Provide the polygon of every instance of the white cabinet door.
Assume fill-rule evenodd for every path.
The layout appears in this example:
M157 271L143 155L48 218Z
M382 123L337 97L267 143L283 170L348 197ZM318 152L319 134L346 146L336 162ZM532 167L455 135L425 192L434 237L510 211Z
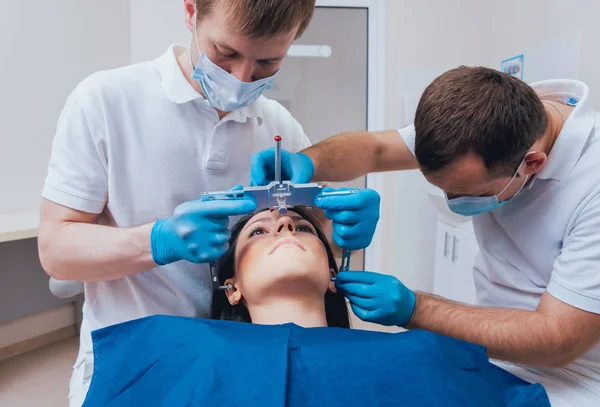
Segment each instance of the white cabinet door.
M458 229L442 222L438 222L435 262L434 289L434 294L439 295L448 299L468 304L476 304L476 297L473 276L473 264L478 251L478 247L475 237L469 233Z

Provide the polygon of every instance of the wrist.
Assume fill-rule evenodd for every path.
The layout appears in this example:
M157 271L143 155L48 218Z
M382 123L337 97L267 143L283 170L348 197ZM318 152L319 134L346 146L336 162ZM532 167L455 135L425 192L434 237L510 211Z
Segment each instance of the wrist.
M424 307L425 307L429 297L425 294L416 290L414 293L414 307L411 316L407 322L404 327L408 329L424 329L422 325L420 320L420 316Z
M416 303L416 293L409 289L407 289L406 296L407 296L406 300L405 307L406 312L403 318L398 325L398 326L402 327L406 327L411 321L415 313Z
M150 245L153 261L158 265L166 265L182 259L173 248L174 231L172 229L170 219L162 219L154 223L150 236Z
M311 180L308 181L310 182L314 177L315 179L316 169L316 160L314 156L310 154L310 148L296 153L297 156L301 157L304 163L304 165L309 167L310 172L311 176Z

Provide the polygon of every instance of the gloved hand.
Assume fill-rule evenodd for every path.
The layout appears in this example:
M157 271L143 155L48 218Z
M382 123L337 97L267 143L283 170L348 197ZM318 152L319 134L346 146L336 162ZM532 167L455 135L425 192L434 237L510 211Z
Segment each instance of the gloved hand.
M315 205L324 210L324 215L329 219L333 221L333 238L336 244L343 249L358 250L366 248L371 243L379 219L380 205L380 196L376 191L369 189L361 189L357 193L348 195L326 196L317 198ZM322 192L331 192L336 191L332 188L324 188ZM350 190L355 188L342 188L338 191Z
M228 241L230 236L229 225L229 216L235 216L247 214L257 209L254 201L250 199L242 199L240 200L226 200L204 201L198 200L184 203L176 208L172 217L157 221L153 227L151 234L151 247L153 259L158 265L165 265L182 259L195 263L203 263L215 261L224 254L228 247Z
M410 319L414 310L416 299L415 294L396 278L392 276L370 272L360 271L348 271L337 273L335 285L337 290L342 293L350 302L353 312L362 320L388 326L405 326Z
M314 165L310 157L300 152L296 153L292 153L282 149L281 154L281 166L282 180L289 180L295 184L309 183L312 178L314 171ZM269 148L253 155L251 159L250 182L250 186L264 186L275 180L275 148Z

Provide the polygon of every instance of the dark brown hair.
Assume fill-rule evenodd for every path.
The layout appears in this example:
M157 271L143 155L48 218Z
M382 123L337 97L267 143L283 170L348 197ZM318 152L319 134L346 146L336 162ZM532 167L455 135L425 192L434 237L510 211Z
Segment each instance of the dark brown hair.
M491 175L497 177L512 176L527 152L535 142L543 136L547 125L547 116L541 101L532 88L522 81L509 75L489 68L462 66L444 73L433 81L425 90L418 105L415 118L415 154L422 171L426 173L432 173L443 169L456 160L470 153L480 156Z
M247 223L256 213L252 213L242 218L231 228L231 236L229 240L229 248L216 264L218 277L220 285L224 285L226 280L235 276L235 269L236 259L235 255L238 238L243 228ZM231 305L223 291L213 292L213 297L211 309L211 318L218 320L231 320L241 322L252 322L250 316L249 312L245 305L241 302L236 305ZM339 293L334 293L328 290L325 295L325 310L328 327L333 327L350 328L350 323L348 310L344 296ZM327 239L321 230L318 220L306 210L301 208L294 208L292 210L313 225L317 233L319 240L324 244L328 259L329 267L337 273L338 269L335 258L330 245Z
M195 0L198 21L214 12L214 7L224 7L236 31L240 35L254 39L286 34L298 27L296 39L302 35L311 21L315 7L315 0Z

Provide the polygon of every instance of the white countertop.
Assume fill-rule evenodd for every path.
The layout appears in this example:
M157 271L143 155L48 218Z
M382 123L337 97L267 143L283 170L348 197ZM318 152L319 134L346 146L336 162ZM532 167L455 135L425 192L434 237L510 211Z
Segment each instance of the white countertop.
M36 237L39 225L39 211L26 212L4 213L0 213L0 243L3 242L18 240Z

